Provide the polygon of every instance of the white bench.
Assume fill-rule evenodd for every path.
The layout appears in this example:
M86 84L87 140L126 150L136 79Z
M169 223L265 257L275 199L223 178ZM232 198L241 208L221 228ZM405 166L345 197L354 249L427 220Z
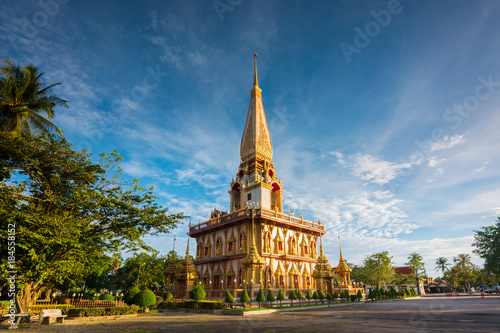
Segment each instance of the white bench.
M14 315L15 319L16 320L9 319L9 323L10 323L9 329L16 329L20 328L18 326L22 318L26 317L28 321L29 319L29 314L27 313L18 313L14 314L4 314L3 317L8 317L12 318Z
M62 315L62 311L59 309L43 309L41 314L40 315L38 320L37 320L33 322L37 322L40 324L45 324L49 325L50 324L58 321L62 323L64 322L64 318L68 317L66 316L68 315Z

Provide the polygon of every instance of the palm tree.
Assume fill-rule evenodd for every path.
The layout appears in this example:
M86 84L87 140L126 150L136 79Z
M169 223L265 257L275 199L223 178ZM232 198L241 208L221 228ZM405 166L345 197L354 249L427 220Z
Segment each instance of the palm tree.
M5 133L13 133L17 135L24 133L31 134L31 131L45 133L55 132L62 135L62 131L49 120L55 116L54 106L63 106L67 107L67 101L52 94L52 88L60 84L60 83L53 84L46 87L42 86L42 77L44 73L39 73L37 67L30 63L26 67L21 69L15 62L8 59L0 59L0 61L3 65L0 69L0 132Z
M449 265L448 260L448 259L444 257L440 257L436 259L436 265L435 269L437 270L441 270L443 275Z
M414 272L415 280L417 288L417 292L419 295L421 294L419 286L420 279L419 274L419 270L421 271L425 271L423 260L422 256L420 254L416 253L411 253L408 258L409 261L405 264L412 267Z
M469 292L470 288L470 280L469 282L470 275L471 261L470 263L471 258L469 254L458 254L458 256L454 258L454 262L457 263L458 268L460 273L464 275L464 287L467 292Z

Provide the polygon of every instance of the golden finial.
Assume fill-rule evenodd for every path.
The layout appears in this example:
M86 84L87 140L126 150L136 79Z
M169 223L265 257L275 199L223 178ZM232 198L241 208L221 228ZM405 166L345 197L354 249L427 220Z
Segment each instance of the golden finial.
M190 236L191 220L188 225L188 236L187 243L186 256L189 255L189 240Z
M320 255L323 256L324 254L323 246L322 241L322 236L320 236Z
M254 87L258 87L257 69L257 65L256 60L258 56L256 52L254 54L254 84L253 82Z
M343 259L342 254L341 248L340 235L338 235L339 243L340 257L341 261Z

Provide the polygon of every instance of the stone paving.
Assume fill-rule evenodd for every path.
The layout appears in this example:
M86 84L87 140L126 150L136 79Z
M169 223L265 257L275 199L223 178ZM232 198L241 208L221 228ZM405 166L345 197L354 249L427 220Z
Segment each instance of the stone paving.
M168 311L162 313L146 314L128 318L86 321L69 320L64 324L45 326L22 327L18 332L116 332L131 333L154 332L287 332L379 332L500 332L500 296L488 296L483 298L477 297L427 297L416 299L394 301L372 302L334 306L327 308L311 309L252 316L230 316L187 313Z

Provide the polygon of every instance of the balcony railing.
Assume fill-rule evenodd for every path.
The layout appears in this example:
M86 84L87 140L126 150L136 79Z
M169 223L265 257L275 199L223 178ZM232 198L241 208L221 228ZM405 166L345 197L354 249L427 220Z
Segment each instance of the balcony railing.
M299 217L296 217L290 214L285 214L275 211L262 208L255 208L255 217L269 217L275 220L281 220L289 224L308 227L313 229L324 230L324 225L320 222L309 221ZM216 225L238 219L242 217L251 217L251 208L244 208L233 212L211 220L207 221L191 226L190 231L191 233Z

